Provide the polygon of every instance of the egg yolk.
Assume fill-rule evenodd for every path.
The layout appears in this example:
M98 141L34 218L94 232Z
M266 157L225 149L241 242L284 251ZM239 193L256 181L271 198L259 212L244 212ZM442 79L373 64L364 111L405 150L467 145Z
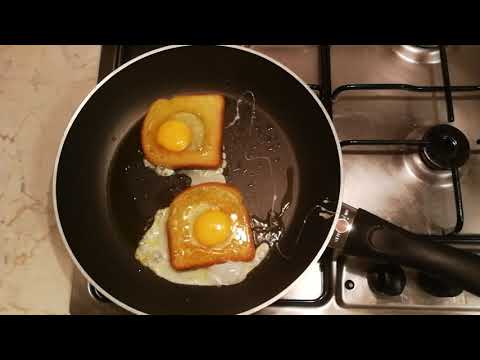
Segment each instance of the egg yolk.
M222 211L215 210L213 211L208 211L200 215L194 223L194 231L195 237L202 245L211 246L224 242L228 238L231 233L231 219Z
M187 126L183 121L172 119L168 120L161 125L158 130L156 139L158 144L168 150L174 152L179 152L184 150L190 145L192 138L192 132L189 126Z

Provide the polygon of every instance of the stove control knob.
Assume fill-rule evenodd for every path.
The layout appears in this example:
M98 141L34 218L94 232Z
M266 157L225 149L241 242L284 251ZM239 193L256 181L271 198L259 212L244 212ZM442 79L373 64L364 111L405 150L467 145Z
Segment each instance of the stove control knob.
M429 294L436 297L455 297L462 293L463 289L448 281L423 273L418 273L418 283L421 288Z
M405 287L406 283L406 277L404 272L400 266L391 264L376 264L368 271L367 276L368 285L373 292L380 295L397 296L401 294Z

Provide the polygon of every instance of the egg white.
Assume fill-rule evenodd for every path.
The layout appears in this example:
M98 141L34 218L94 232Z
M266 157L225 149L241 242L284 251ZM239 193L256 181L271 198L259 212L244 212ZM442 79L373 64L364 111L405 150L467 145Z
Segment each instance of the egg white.
M171 267L168 246L167 223L169 208L165 208L157 211L153 224L141 240L135 254L135 258L145 266L149 268L158 276L171 282L180 284L206 286L213 286L232 285L242 282L255 267L262 262L269 250L269 246L265 243L260 245L256 250L255 257L249 262L228 262L194 270L178 271Z
M143 161L145 167L149 168L153 170L157 173L157 175L164 177L167 177L175 174L175 171L172 169L167 168L160 166L156 166L148 161L149 160L145 159Z
M181 117L177 117L177 121L179 120L188 126L191 130L192 137L189 146L186 148L189 150L197 150L201 149L204 142L205 132L205 127L203 121L199 117L194 114L190 113L180 113Z
M208 170L178 170L177 173L187 175L191 180L191 186L209 182L215 182L226 183L226 179L223 173L227 165L226 155L224 152L222 155L222 165L218 169ZM166 168L161 166L156 166L148 161L147 159L143 159L144 166L151 169L155 171L157 175L164 177L173 176L176 172L175 170Z

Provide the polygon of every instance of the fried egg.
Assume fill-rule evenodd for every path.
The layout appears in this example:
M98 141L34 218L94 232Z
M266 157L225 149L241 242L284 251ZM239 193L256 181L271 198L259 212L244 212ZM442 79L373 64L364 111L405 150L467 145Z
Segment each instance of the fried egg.
M172 169L190 168L205 169L210 169L219 167L221 163L221 151L225 101L222 95L216 94L199 94L195 95L178 95L168 99L159 99L152 103L144 119L141 134L141 143L144 155L150 163Z
M176 197L170 205L170 213L167 225L172 266L176 269L183 270L211 265L228 261L249 261L254 257L255 247L248 211L245 205L241 192L233 186L219 183L208 183L194 186L185 190Z
M239 262L229 261L221 264L217 264L207 267L190 270L177 271L171 266L167 230L167 222L169 215L170 208L159 209L156 214L152 225L142 238L136 251L135 257L140 263L149 268L158 276L173 283L189 285L208 286L221 286L238 284L244 280L251 271L263 261L269 250L269 246L265 243L256 248L254 258L250 261L246 262L238 261Z
M242 282L254 268L263 261L269 250L269 246L266 242L255 249L249 216L240 192L231 186L221 185L227 183L223 172L227 165L226 155L221 149L224 103L223 97L216 95L199 95L195 96L178 96L169 100L160 99L151 106L142 128L142 146L145 157L144 165L153 170L160 176L171 176L177 174L187 175L191 180L191 187L178 196L168 208L158 209L152 224L140 241L134 256L141 264L150 269L158 276L170 282L188 285L211 286L233 285ZM190 197L184 194L194 188L193 192L199 189L204 189Z

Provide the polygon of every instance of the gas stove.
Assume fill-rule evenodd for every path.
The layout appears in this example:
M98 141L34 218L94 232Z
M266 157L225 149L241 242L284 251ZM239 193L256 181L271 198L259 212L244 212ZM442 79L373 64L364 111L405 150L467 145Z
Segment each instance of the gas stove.
M480 189L480 67L480 46L393 45L389 46L332 46L244 45L272 57L289 67L315 90L330 113L342 144L345 178L344 201L353 207L361 207L404 229L422 235L425 241L439 241L480 254ZM328 249L318 264L312 264L294 288L282 299L257 314L279 314L480 314L480 299L457 286L407 268L344 255ZM71 314L127 314L96 291L79 272L73 273L70 309ZM158 46L103 46L99 71L99 80L121 64ZM449 146L455 146L456 152L456 169L444 169ZM450 139L438 149L422 146L422 141L434 138ZM442 124L452 125L455 129L446 128Z

